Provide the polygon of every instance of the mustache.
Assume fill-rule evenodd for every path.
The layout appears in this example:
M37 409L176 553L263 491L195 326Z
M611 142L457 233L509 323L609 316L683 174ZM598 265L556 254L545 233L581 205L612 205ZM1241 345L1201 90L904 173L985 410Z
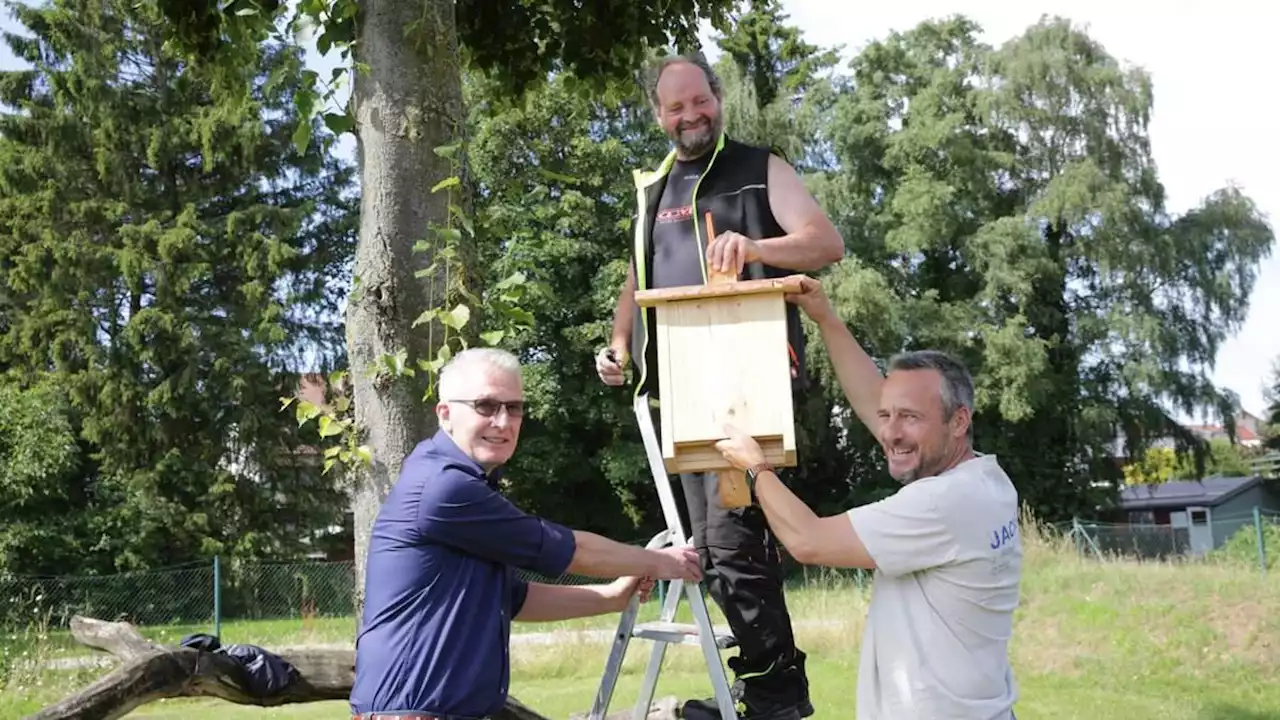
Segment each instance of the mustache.
M676 129L679 132L683 132L687 130L700 128L703 127L711 127L712 121L708 118L703 118L694 122L679 122Z

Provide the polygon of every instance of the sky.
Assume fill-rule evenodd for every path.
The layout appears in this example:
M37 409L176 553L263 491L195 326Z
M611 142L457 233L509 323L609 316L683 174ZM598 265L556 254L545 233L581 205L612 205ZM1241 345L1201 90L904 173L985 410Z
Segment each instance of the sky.
M783 0L789 23L802 29L806 41L825 47L843 45L846 60L870 42L929 19L962 13L984 29L984 41L996 46L1016 36L1044 15L1059 15L1085 27L1089 34L1123 63L1143 68L1153 79L1155 104L1150 130L1154 158L1167 193L1168 210L1181 214L1224 185L1235 184L1254 200L1275 229L1280 233L1280 133L1275 130L1280 103L1268 92L1280 67L1280 46L1271 37L1280 22L1280 7L1230 0L1165 2L1156 13L1140 11L1137 3L1097 0L1001 2L997 0L915 0L899 3L851 3L844 0ZM1264 388L1273 362L1280 353L1280 247L1260 265L1245 324L1221 346L1212 379L1239 394L1244 409L1258 416L1265 410ZM309 62L326 78L334 60L310 53ZM0 70L16 67L7 47L0 47ZM16 29L7 16L0 25L5 31ZM349 154L353 145L348 140L339 146ZM703 43L711 44L709 26Z
M842 0L783 0L788 24L801 28L806 41L824 47L843 45L846 58L891 32L907 30L925 20L961 13L984 29L984 41L996 47L1015 37L1045 15L1064 17L1081 26L1119 62L1144 69L1153 81L1154 107L1149 130L1153 154L1171 213L1181 214L1224 185L1235 184L1252 199L1280 235L1280 132L1276 132L1280 103L1272 90L1280 64L1280 44L1274 41L1275 28L1280 25L1280 5L1227 0L1150 3L1096 0L1002 2L998 0L913 0L909 2L853 3ZM1260 416L1265 409L1264 388L1274 360L1280 357L1280 245L1260 264L1245 324L1220 347L1212 380L1238 393L1244 410Z

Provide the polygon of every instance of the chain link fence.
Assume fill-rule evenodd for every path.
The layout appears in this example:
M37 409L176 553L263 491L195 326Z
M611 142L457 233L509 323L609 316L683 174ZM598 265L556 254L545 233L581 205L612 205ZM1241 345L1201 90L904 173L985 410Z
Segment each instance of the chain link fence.
M1203 522L1194 530L1187 525L1105 522L1076 519L1052 527L1073 542L1079 554L1100 559L1112 557L1140 560L1217 562L1253 565L1263 572L1275 568L1280 557L1280 511L1258 507L1246 512L1206 514Z
M212 564L194 563L143 572L133 572L102 576L46 577L0 576L0 628L22 628L36 622L51 627L65 627L73 615L82 615L109 620L126 620L138 625L158 625L176 623L205 623L213 621L216 594Z
M66 576L56 577L0 576L0 632L38 624L49 629L65 629L74 615L129 622L139 626L205 626L217 633L223 621L353 617L355 613L356 569L353 561L262 562L215 558L209 562L103 576ZM782 551L781 569L789 587L851 582L859 586L869 582L870 573L801 566ZM523 580L562 585L599 583L601 579L569 574L552 577L521 570L518 574ZM660 602L665 593L665 583L661 583L651 601ZM645 545L648 538L628 544Z

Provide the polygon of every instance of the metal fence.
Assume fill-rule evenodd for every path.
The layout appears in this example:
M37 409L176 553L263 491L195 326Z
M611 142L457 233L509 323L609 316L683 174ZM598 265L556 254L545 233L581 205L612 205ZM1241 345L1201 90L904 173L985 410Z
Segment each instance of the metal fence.
M1208 561L1251 565L1263 572L1275 567L1280 559L1280 511L1254 508L1250 511L1210 516L1211 521L1198 539L1193 539L1190 528L1165 524L1105 522L1076 519L1055 527L1072 541L1080 554L1100 559L1110 557L1144 560L1177 561Z
M35 622L54 628L66 627L73 615L81 615L110 620L126 620L137 625L206 625L217 631L223 619L263 619L314 616L351 616L354 612L354 566L352 562L226 563L216 556L212 561L146 571L99 576L27 577L23 576L0 577L0 628L22 627Z
M140 626L172 625L208 627L218 634L224 621L348 617L355 615L356 571L352 561L257 562L214 559L209 562L103 576L62 576L58 577L0 576L0 631L39 624L49 628L65 628L76 614L107 620L124 620ZM783 552L782 565L788 584L797 585L851 581L860 585L870 580L863 571L807 568L796 563ZM552 577L520 570L519 575L525 580L556 584L595 584L601 580L570 574ZM661 602L666 585L661 582L653 601ZM644 539L629 544L645 545Z

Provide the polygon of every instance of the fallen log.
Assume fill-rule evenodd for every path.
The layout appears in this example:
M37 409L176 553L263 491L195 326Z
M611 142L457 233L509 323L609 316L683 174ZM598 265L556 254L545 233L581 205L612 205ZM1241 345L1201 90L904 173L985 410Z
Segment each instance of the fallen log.
M107 652L122 661L115 669L76 693L28 717L24 720L115 720L154 700L179 697L215 697L235 704L268 707L289 704L348 699L354 679L354 650L342 648L287 647L271 650L298 670L298 677L281 691L262 698L250 691L242 665L228 655L191 648L159 645L144 638L132 624L76 616L69 622L73 638L81 644ZM510 696L503 709L493 716L493 720L549 720ZM648 720L675 720L677 703L674 698L661 698L652 705ZM611 713L606 720L629 717L630 710Z

